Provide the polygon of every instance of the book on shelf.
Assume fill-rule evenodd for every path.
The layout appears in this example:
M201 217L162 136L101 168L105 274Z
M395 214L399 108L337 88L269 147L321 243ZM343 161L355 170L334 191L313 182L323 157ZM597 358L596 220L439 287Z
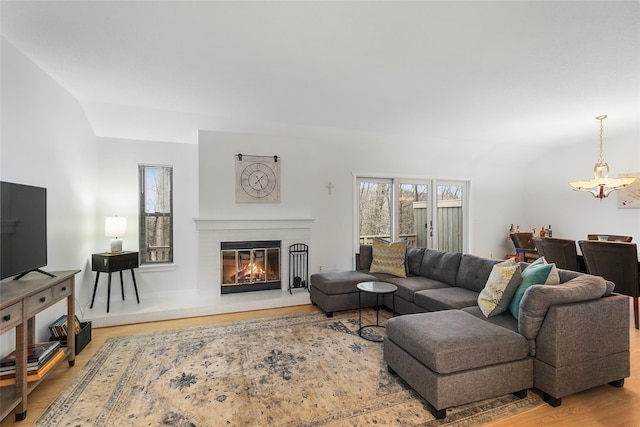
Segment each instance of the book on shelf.
M30 344L27 347L27 364L42 364L46 358L60 348L60 341L48 341L46 342ZM15 367L16 363L16 350L13 351L0 360L0 368L5 367Z
M27 382L37 381L41 379L61 360L65 357L65 353L62 349L58 349L58 351L53 354L53 356L38 369L36 371L28 372L27 377ZM15 373L13 374L0 376L0 387L2 387L15 384L16 380Z
M50 334L54 337L67 337L67 332L68 324L66 315L62 315L55 321L49 325ZM76 315L74 323L75 325L75 332L76 334L80 333L81 327L81 323Z
M44 364L56 354L56 350L60 348L60 346L52 346L53 351L52 351L45 355L38 361L30 362L27 363L27 371L32 372L36 371L41 368ZM9 375L14 375L16 371L16 366L14 362L13 364L5 366L0 366L0 378Z

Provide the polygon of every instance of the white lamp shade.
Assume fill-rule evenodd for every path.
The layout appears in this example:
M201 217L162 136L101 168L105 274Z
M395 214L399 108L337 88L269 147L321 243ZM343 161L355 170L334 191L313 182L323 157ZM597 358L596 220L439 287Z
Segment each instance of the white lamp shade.
M106 217L105 222L105 237L123 237L126 233L126 218L120 217L114 216L116 217Z

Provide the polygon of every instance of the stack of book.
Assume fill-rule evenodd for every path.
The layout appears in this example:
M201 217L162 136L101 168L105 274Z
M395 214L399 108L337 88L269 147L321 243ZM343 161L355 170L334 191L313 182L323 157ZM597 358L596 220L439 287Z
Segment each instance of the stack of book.
M59 341L48 341L50 342L37 343L28 345L27 352L27 381L35 381L41 379L60 359L64 358L64 351L61 349ZM15 383L16 369L16 352L14 351L0 360L0 386L11 385Z
M67 336L67 316L63 315L50 325L49 324L50 333L51 337L55 337L58 338ZM75 316L75 333L79 334L81 330L81 325L79 320L77 316Z

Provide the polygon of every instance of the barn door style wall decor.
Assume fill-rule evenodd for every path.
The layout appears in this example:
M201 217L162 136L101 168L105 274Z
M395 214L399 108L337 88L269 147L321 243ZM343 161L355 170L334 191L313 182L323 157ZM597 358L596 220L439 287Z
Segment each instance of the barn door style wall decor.
M280 203L280 180L281 158L277 156L260 156L236 154L236 203Z

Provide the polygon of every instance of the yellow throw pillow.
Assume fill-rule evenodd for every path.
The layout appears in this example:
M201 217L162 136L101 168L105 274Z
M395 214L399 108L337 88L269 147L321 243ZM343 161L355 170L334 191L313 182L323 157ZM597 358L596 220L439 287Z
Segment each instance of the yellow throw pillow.
M369 272L385 273L400 277L406 277L406 269L405 265L407 248L407 240L390 243L380 239L374 239L372 250L372 258L373 258Z

